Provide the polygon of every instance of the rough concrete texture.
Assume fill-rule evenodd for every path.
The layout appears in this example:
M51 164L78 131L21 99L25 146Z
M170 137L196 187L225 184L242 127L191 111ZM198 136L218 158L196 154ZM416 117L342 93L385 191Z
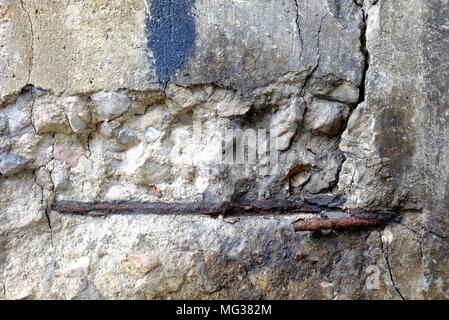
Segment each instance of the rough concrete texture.
M40 0L0 0L0 299L155 299L180 298L367 299L440 299L449 298L449 196L448 73L449 1L391 0L187 0L60 1ZM245 199L293 199L326 194L342 196L344 208L370 210L388 209L397 213L398 221L380 228L316 233L294 233L292 223L304 217L296 215L210 218L205 216L126 216L88 217L62 215L51 208L55 200L213 201L218 202ZM249 165L222 163L221 135L227 129L258 129L273 129L278 139L279 165L271 168L267 157ZM193 123L201 123L201 139L195 139ZM227 152L235 147L225 139L223 145Z

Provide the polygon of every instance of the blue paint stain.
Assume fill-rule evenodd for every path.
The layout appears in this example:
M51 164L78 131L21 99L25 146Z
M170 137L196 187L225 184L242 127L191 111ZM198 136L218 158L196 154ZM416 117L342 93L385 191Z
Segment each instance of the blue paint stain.
M183 67L186 61L194 49L195 39L195 21L191 14L191 9L195 0L151 0L150 13L147 22L147 28L149 36L148 44L154 55L155 59L155 68L159 83L165 85L176 72Z

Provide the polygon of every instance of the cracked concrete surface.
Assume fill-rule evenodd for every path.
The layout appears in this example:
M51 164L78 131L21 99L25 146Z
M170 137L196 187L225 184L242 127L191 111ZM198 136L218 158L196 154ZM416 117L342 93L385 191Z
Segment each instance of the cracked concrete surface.
M193 50L186 50L172 75L162 86L156 71L159 63L148 17L155 13L151 1L131 0L103 3L91 0L69 4L30 0L0 0L0 35L0 153L2 157L0 183L0 297L8 299L163 298L384 299L448 298L447 183L446 111L442 106L428 111L430 106L444 104L447 98L445 52L440 45L446 40L444 13L438 13L438 5L415 1L322 0L264 1L196 0L191 9L176 12L195 24ZM307 195L342 195L347 208L395 210L402 221L378 229L320 233L293 233L292 223L301 217L290 215L279 217L244 217L234 220L203 217L143 216L82 217L64 216L50 210L54 200L225 201L236 199L299 199ZM249 166L217 164L222 155L217 146L222 130L258 128L281 128L282 147L279 151L279 166L267 176L266 161ZM174 28L168 20L166 36L191 39L192 31ZM202 123L202 140L192 139L194 121ZM296 166L306 169L285 180L286 173Z
M380 243L381 249L383 256L384 256L388 271L389 276L392 284L394 288L402 300L406 300L404 296L401 292L399 288L397 286L395 281L394 276L389 257L388 246L388 239L384 244L384 240L380 236Z

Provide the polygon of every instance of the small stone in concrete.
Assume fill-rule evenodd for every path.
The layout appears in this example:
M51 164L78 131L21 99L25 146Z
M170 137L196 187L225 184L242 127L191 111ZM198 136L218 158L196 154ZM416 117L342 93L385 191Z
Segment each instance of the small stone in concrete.
M146 275L161 265L161 262L159 256L155 254L150 254L148 255L130 255L124 265L125 268L131 275L140 276Z
M312 104L309 115L307 116L307 120L310 124L312 133L319 135L336 136L341 130L343 124L347 118L349 113L349 109L346 105L336 102L325 101L319 100L315 100Z
M55 159L68 164L72 167L76 167L82 154L81 153L71 149L69 146L65 145L58 145L54 147L53 155Z
M310 172L302 172L295 175L290 178L290 185L293 187L298 187L302 186L310 180L311 174Z
M85 256L71 260L66 264L61 271L62 274L68 275L73 277L86 275L88 272L91 261L89 257Z
M54 189L54 191L66 190L68 186L69 182L69 175L68 171L64 168L59 166L56 166L51 173L51 178L53 183Z
M92 119L90 110L86 102L80 97L74 96L72 97L68 97L65 102L66 104L67 114L68 120L72 129L76 133L80 133L86 131Z
M161 134L161 132L156 129L152 127L148 127L145 133L145 137L147 142L150 143L154 142L160 138Z
M11 176L18 173L26 168L30 161L30 160L18 155L12 153L6 152L2 152L4 153L0 153L0 174L6 176Z
M138 140L133 130L125 127L126 128L122 128L119 130L117 139L119 143L125 146L131 146L135 145L138 141Z
M157 188L158 187L154 185L150 185L147 189L150 194L158 198L162 197L162 192Z
M247 113L250 109L252 105L250 102L244 101L222 101L224 102L219 102L217 105L217 112L220 117L227 117L243 115Z
M303 118L304 111L303 104L303 98L295 97L291 102L290 106L286 109L277 112L273 117L270 122L270 131L275 132L275 136L278 140L278 150L283 151L287 150L289 147L292 139L296 133L298 127Z
M99 92L92 95L91 99L94 104L95 105L100 116L100 120L105 120L107 121L112 120L124 114L129 109L131 105L131 101L128 96L124 93L114 92Z
M36 102L33 108L32 119L33 124L38 134L47 133L70 133L70 127L63 108L58 104L54 101L43 100L45 101Z

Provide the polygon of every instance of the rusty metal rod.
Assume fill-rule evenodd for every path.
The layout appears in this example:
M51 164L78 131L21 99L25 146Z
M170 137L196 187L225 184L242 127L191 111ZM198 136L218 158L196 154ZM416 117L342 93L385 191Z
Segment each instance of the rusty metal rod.
M342 201L339 197L328 195L322 195L296 201L288 200L246 200L220 203L202 202L167 203L159 202L119 201L97 201L93 202L59 201L54 202L52 209L62 214L67 214L89 216L122 215L205 215L215 217L220 216L238 216L245 215L249 216L270 215L288 215L301 213L314 214L321 218L295 222L293 226L295 231L316 231L329 229L338 230L354 228L378 226L392 221L398 216L392 211L376 211L372 212L355 209L351 210L341 210ZM334 218L325 218L329 213L333 214Z
M208 202L196 202L174 203L152 202L124 201L103 201L87 202L65 201L56 201L53 205L52 209L62 214L91 215L112 215L123 214L127 215L140 214L169 215L207 215L211 216L228 215L273 215L303 213L321 213L326 207L309 201L265 200L254 200L250 201L224 202L219 204Z
M349 229L373 227L385 225L396 220L398 216L391 212L381 211L383 212L365 212L361 210L353 210L349 211L349 215L335 218L321 218L306 220L296 221L293 226L296 232L331 230L345 230Z

